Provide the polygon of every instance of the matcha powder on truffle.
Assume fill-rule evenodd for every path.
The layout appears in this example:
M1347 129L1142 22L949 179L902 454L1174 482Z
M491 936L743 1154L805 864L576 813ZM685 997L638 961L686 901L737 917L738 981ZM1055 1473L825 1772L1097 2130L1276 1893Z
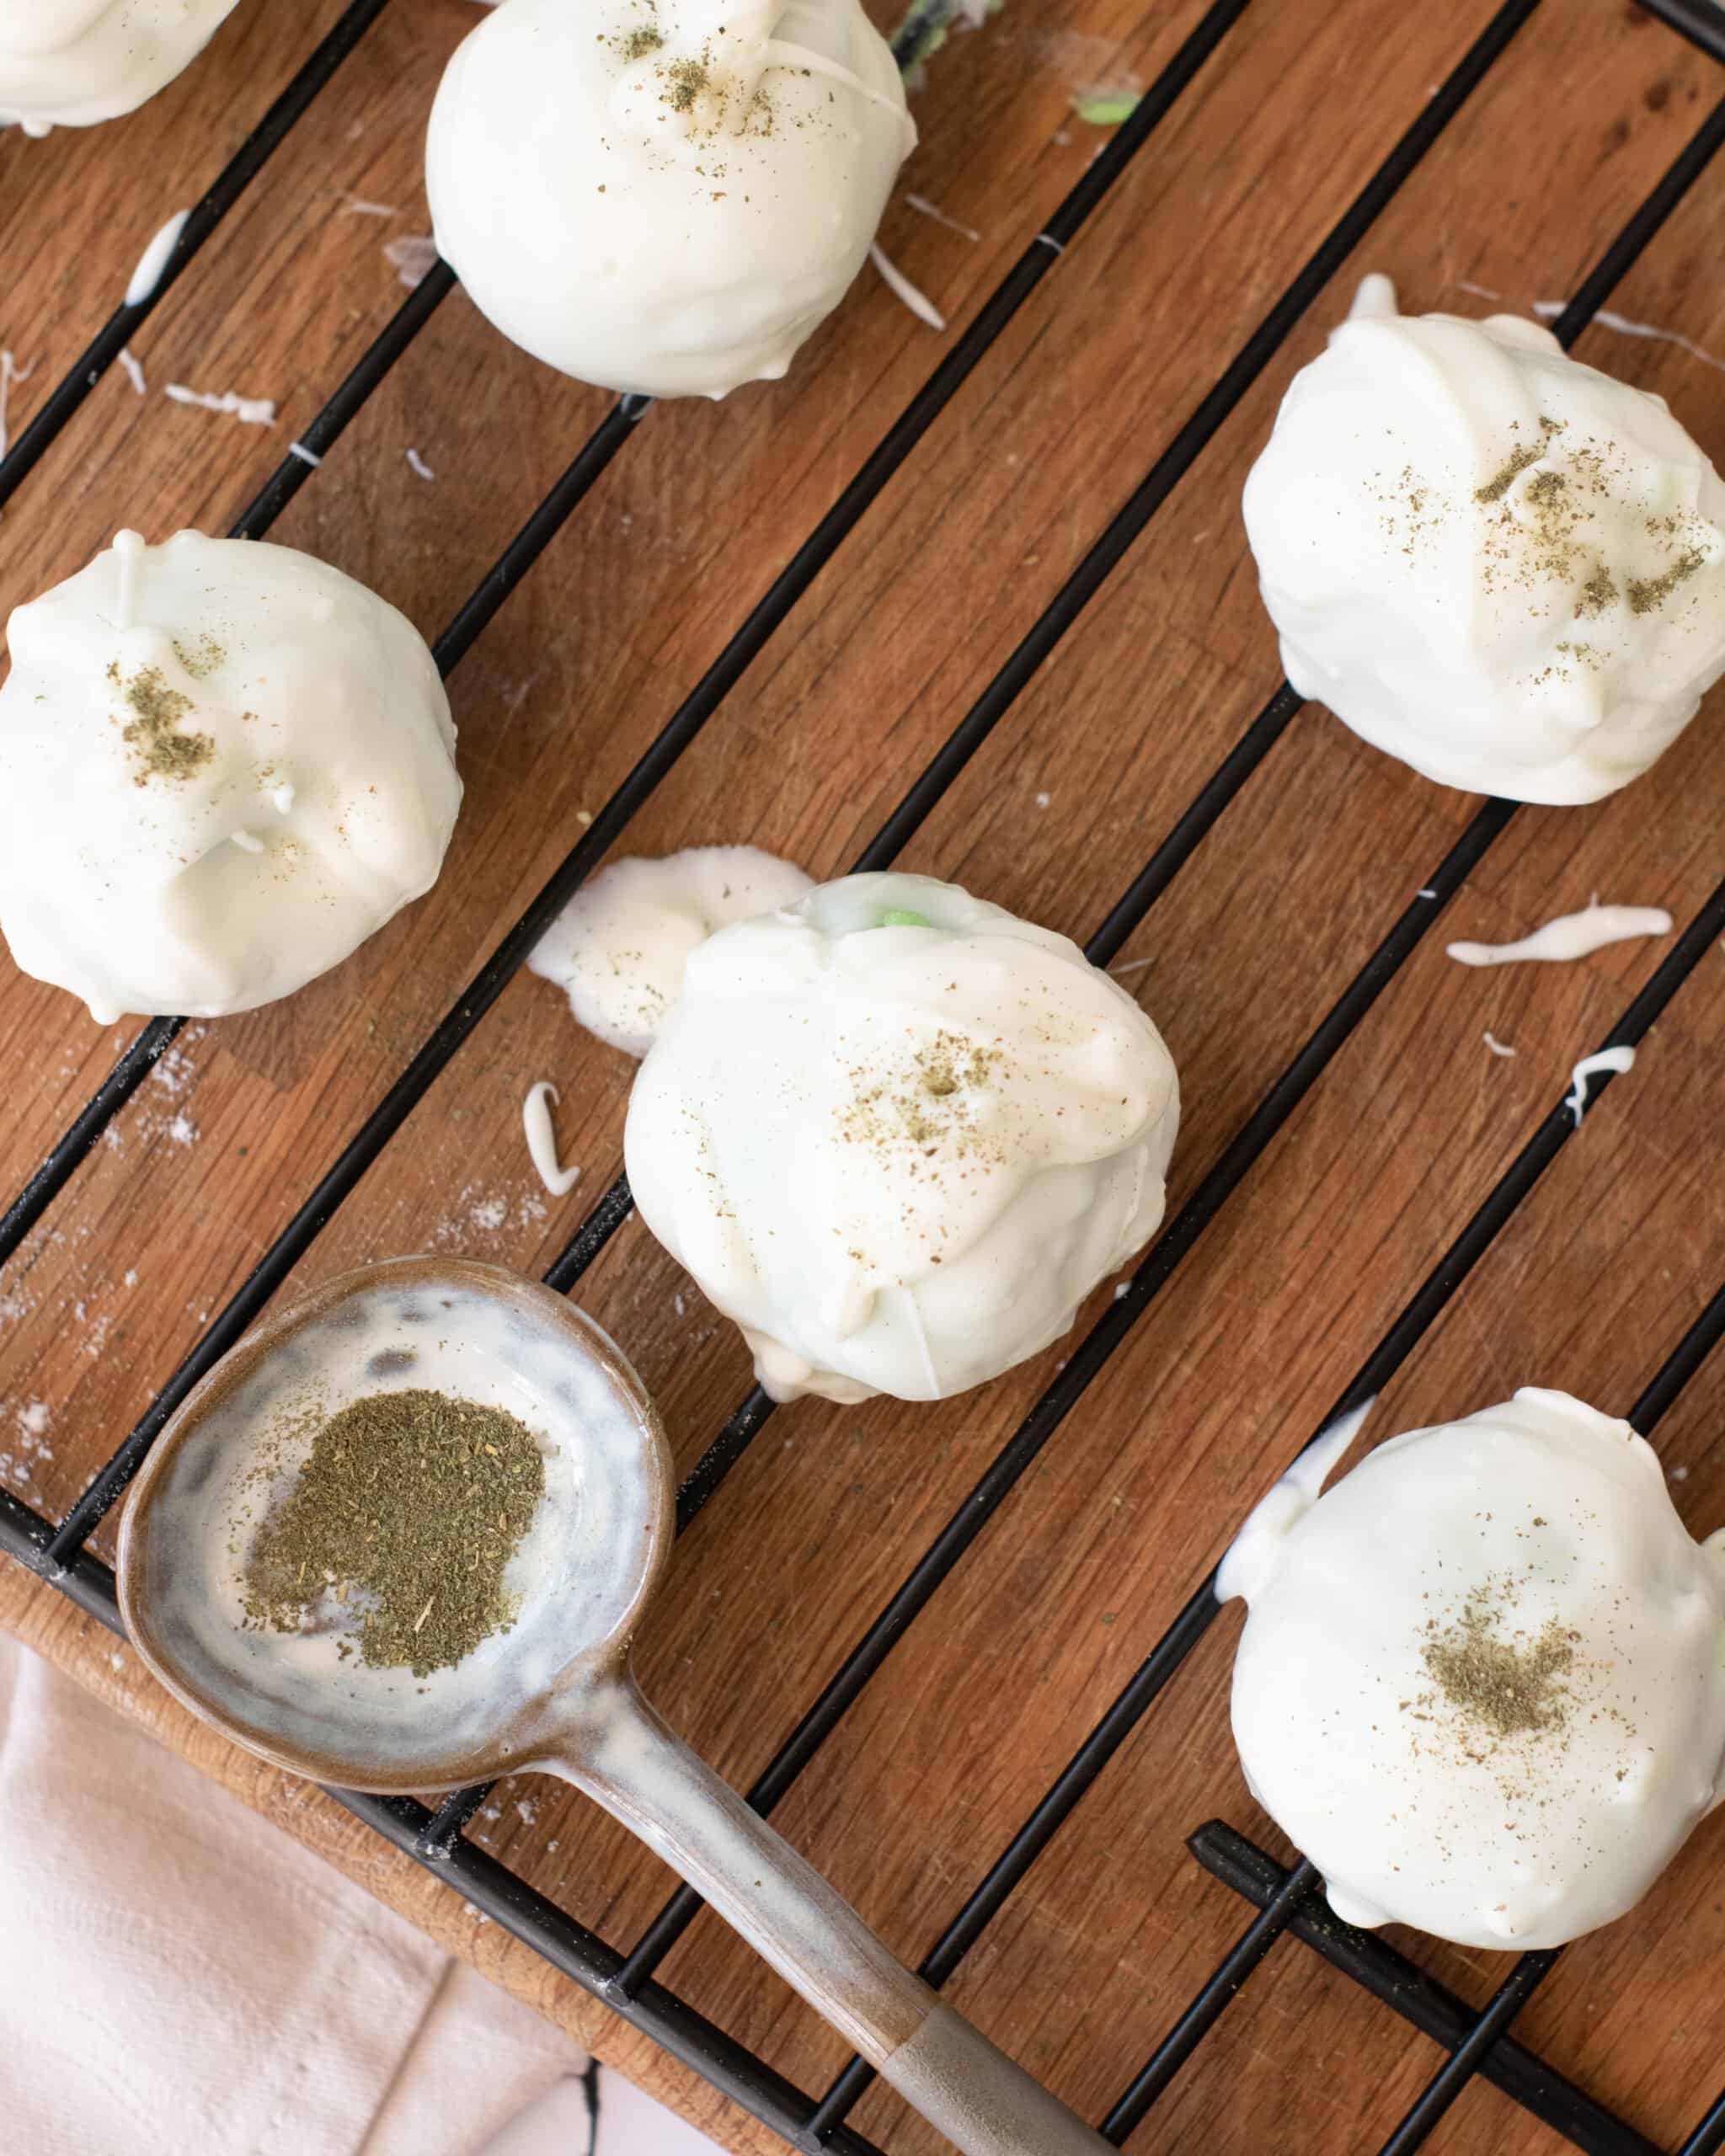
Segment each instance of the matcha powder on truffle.
M360 1398L321 1424L289 1492L259 1529L245 1561L246 1614L250 1625L290 1632L310 1628L326 1595L333 1594L349 1618L352 1649L371 1668L409 1667L418 1678L451 1667L515 1620L517 1605L504 1588L505 1572L539 1508L545 1489L544 1461L531 1431L509 1412L419 1388Z

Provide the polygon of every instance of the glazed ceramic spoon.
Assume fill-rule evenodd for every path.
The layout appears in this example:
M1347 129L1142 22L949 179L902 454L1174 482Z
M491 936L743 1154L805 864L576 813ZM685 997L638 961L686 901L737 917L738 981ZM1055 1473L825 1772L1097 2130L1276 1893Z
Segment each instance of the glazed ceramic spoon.
M499 1269L467 1262L414 1257L338 1278L247 1339L193 1392L158 1439L131 1492L120 1536L120 1607L137 1652L175 1697L235 1742L289 1771L363 1791L412 1795L531 1770L562 1775L606 1808L677 1870L914 2107L967 2156L1099 2156L1108 2146L900 1964L820 1876L673 1734L638 1692L629 1670L629 1648L670 1553L675 1513L670 1457L655 1408L625 1358L602 1332L562 1296ZM243 1569L250 1527L291 1482L317 1422L355 1397L419 1386L512 1411L547 1442L545 1497L507 1577L521 1599L518 1619L447 1670L376 1669L342 1649L338 1623L285 1633L245 1625Z

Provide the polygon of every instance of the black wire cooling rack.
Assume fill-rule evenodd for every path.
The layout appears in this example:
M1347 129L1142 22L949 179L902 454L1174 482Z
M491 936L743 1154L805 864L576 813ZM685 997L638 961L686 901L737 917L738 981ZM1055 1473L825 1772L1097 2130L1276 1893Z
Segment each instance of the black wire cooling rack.
M553 918L701 731L1253 1L1216 0L379 1102L64 1521L56 1524L0 1490L0 1547L113 1630L119 1630L112 1572L86 1545L197 1380L241 1337L474 1029ZM1189 1843L1197 1861L1256 1908L1257 1914L1100 2124L1106 2139L1124 2144L1284 1932L1345 1972L1450 2054L1381 2155L1418 2148L1472 2076L1481 2075L1577 2148L1600 2156L1659 2156L1654 2143L1546 2064L1507 2032L1557 1956L1523 1955L1478 2013L1378 1938L1337 1920L1308 1862L1289 1870L1221 1822L1205 1825ZM1516 813L1516 804L1490 799L1240 1128L748 1792L769 1813L809 1763ZM435 1813L409 1801L334 1793L398 1847L804 2152L884 2156L845 2121L871 2079L857 2059L818 2099L792 2085L657 1979L664 1958L701 1906L686 1887L626 1952L563 1912L465 1837L488 1791L451 1796ZM1290 332L1472 94L1541 1L1506 0L1110 521L854 866L889 865L1094 597ZM1 508L390 2L354 0L189 217L154 292L116 311L0 462ZM1189 1600L952 1919L920 1967L928 1983L944 1985L1206 1631L1217 1612L1212 1574ZM1577 1121L1557 1102L1364 1363L1333 1412L1343 1412L1381 1390L1411 1353L1573 1134ZM1190 858L1300 709L1282 682L1089 939L1087 955L1106 965ZM619 399L434 646L445 675L452 671L650 409L649 399ZM454 286L441 262L413 291L232 528L235 536L262 537ZM0 1219L0 1266L8 1262L174 1038L183 1021L156 1019L140 1034ZM1725 141L1725 96L1596 264L1553 328L1567 347L1593 318ZM1682 931L1600 1047L1635 1046L1725 929L1725 882ZM1725 1285L1658 1369L1628 1413L1649 1433L1725 1332ZM772 1403L752 1390L699 1459L679 1494L679 1525L686 1527L772 1414ZM585 1274L632 1206L621 1179L601 1199L545 1278L567 1292ZM1659 18L1725 67L1725 10L1716 0L1640 0ZM1679 2156L1725 2150L1725 2094L1681 2143Z

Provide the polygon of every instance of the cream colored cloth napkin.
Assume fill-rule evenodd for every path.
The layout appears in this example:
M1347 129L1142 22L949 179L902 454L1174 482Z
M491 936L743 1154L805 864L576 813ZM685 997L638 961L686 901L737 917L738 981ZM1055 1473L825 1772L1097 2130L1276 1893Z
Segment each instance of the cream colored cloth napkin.
M586 2116L581 2056L559 2031L431 1945L409 1924L50 1667L0 1634L0 2143L19 2156L473 2156L542 2106L558 2121L558 2156L586 2156L588 2138L567 2123Z

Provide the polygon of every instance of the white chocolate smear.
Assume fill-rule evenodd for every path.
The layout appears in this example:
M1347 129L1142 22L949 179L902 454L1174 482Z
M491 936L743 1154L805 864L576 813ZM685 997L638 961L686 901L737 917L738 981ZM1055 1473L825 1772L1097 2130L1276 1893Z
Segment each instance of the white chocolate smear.
M583 1171L579 1166L565 1167L559 1161L549 1105L561 1102L557 1088L547 1081L541 1081L530 1087L523 1104L524 1132L532 1164L548 1193L553 1197L563 1198L575 1187Z
M577 1022L602 1041L638 1058L646 1054L679 992L686 961L696 947L722 927L793 905L812 888L811 879L798 867L752 847L715 846L688 849L660 860L628 856L606 867L578 891L529 957L530 969L564 990Z
M124 304L128 307L137 307L154 295L168 259L190 216L190 209L182 209L168 218L147 243L133 272L125 294Z
M1572 1070L1572 1090L1564 1104L1572 1114L1575 1128L1579 1129L1588 1106L1588 1081L1594 1075L1599 1073L1626 1074L1634 1067L1637 1052L1629 1046L1618 1046L1602 1050L1579 1061Z
M135 392L142 398L147 393L147 383L142 366L129 347L122 347L117 355L118 361Z
M747 382L782 377L800 344L841 301L866 260L899 167L916 140L897 65L857 0L754 0L730 8L704 0L601 0L574 10L563 0L505 0L472 30L449 64L435 103L427 146L426 179L438 247L482 312L513 342L563 373L622 392L722 397Z
M435 482L436 474L416 448L409 447L405 451L405 459L413 472L423 481Z
M131 112L174 79L193 60L239 0L0 0L0 125L14 121L29 136L45 136L54 125L87 126Z
M1476 969L1527 962L1561 963L1578 960L1619 942L1669 935L1674 923L1669 911L1656 908L1599 905L1594 901L1580 911L1557 917L1525 937L1498 946L1466 941L1446 946L1449 958Z
M0 693L0 928L22 969L79 995L104 1024L126 1012L219 1017L284 996L334 965L436 878L461 798L448 702L432 657L410 622L371 591L312 557L277 546L184 532L155 547L128 531L71 579L13 611L6 628L13 668Z
M1516 317L1400 316L1387 280L1370 277L1322 355L1296 376L1244 490L1244 518L1290 682L1372 744L1442 784L1514 799L1563 804L1601 799L1648 769L1691 720L1702 695L1725 670L1725 488L1707 457L1660 400L1569 358L1543 326Z
M1514 1046L1498 1040L1491 1031L1487 1030L1482 1033L1482 1039L1493 1056L1501 1059L1514 1059L1519 1053Z
M1558 1391L1524 1389L1501 1406L1390 1439L1328 1490L1279 1485L1225 1561L1220 1592L1248 1602L1232 1683L1233 1732L1253 1796L1323 1873L1332 1908L1355 1925L1404 1922L1466 1946L1521 1950L1558 1945L1622 1914L1643 1896L1725 1788L1725 1550L1693 1540L1672 1507L1656 1455L1632 1428Z
M852 875L707 938L686 956L681 989L636 1079L625 1133L627 1170L641 1218L749 1341L760 1381L774 1397L940 1399L981 1383L1045 1348L1071 1326L1079 1303L1144 1246L1160 1223L1179 1111L1175 1066L1153 1024L1124 990L1069 941L947 884L910 874Z

